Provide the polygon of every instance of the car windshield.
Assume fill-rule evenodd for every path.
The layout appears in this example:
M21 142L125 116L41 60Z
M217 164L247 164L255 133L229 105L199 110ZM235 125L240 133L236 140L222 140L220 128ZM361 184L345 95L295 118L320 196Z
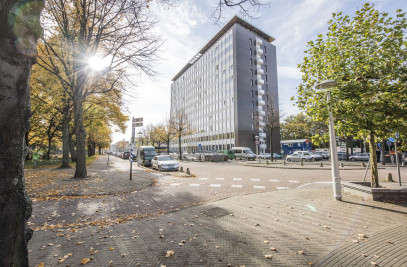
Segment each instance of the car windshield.
M246 149L246 153L249 154L254 154L254 152L250 149Z
M161 161L169 161L174 160L169 156L161 156L163 157L159 157L158 160Z
M310 153L303 153L303 155L308 155L309 157Z
M144 154L147 155L156 155L156 151L152 150L144 150Z

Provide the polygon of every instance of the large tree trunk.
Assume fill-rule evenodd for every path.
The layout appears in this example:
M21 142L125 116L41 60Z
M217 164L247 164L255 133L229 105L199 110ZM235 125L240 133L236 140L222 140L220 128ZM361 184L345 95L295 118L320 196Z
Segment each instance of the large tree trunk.
M75 147L75 144L73 138L73 134L69 134L69 148L71 156L71 158L72 162L76 162L77 160L77 155Z
M50 160L50 154L52 143L53 136L48 135L48 142L46 154L46 160Z
M70 168L69 163L69 113L68 115L69 110L68 108L64 108L63 120L62 125L62 139L63 147L62 145L63 150L62 163L60 167L61 168Z
M87 151L88 157L92 156L92 148L90 142L87 146Z
M83 107L81 99L74 99L74 120L76 132L77 154L76 170L75 173L74 178L86 178L87 174L86 163L86 131L83 122Z
M101 155L102 153L101 145L98 145L98 154Z
M272 137L272 133L270 133L270 147L271 161L274 161L273 150L273 148L272 139L273 141Z
M31 67L36 57L36 42L42 31L39 21L40 13L43 7L43 1L15 0L2 0L0 11L0 142L0 266L28 266L27 242L32 237L32 230L27 227L27 221L31 214L31 204L25 188L24 173L24 134L29 129L30 107L30 93L28 85Z
M371 187L374 188L379 187L379 182L377 164L376 149L375 138L374 140L374 135L375 134L371 133L369 135L369 143L371 170L371 176L372 180L371 183Z

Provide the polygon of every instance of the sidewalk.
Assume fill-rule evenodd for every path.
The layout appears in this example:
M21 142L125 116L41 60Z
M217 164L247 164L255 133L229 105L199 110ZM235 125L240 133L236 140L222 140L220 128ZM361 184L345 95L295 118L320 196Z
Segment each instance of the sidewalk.
M30 267L43 262L48 266L79 266L84 257L90 259L88 266L259 266L375 266L407 266L407 206L365 201L352 195L344 194L342 203L333 199L331 189L293 189L295 190L276 191L232 197L198 206L108 227L93 227L67 230L63 229L36 231L29 245ZM64 262L59 265L58 260Z
M107 165L107 156L100 156L92 165L87 167L88 177L84 179L73 179L75 168L67 169L45 169L31 170L26 173L26 182L29 194L31 198L36 199L70 196L112 195L132 192L152 185L154 180L155 175L144 171L136 167L137 163L133 163L133 178L130 182L128 171L124 171L118 166L118 162L113 160L109 161L109 165ZM128 161L120 163L129 165ZM138 173L136 169L140 170Z

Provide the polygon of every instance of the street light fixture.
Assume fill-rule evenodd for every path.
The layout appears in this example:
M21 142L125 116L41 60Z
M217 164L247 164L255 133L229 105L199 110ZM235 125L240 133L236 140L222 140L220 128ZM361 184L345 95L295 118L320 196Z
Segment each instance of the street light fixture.
M329 111L329 123L330 143L331 159L332 177L334 196L337 200L342 200L341 191L341 179L339 171L339 165L337 151L336 140L334 126L334 122L332 112L330 107L328 107ZM330 88L338 86L335 80L326 80L316 85L315 89L324 90L327 92L327 100L329 105L331 94Z

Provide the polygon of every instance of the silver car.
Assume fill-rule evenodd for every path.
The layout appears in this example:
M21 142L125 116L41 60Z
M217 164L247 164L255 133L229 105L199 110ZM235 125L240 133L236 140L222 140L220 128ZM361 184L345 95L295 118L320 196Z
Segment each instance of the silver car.
M289 162L294 161L314 161L315 159L310 155L308 151L296 151L292 154L287 156L286 160Z
M159 156L155 156L151 161L151 165L153 169L157 169L158 171L171 170L178 171L179 169L179 163L170 156L168 155L161 155Z
M357 153L349 157L349 160L354 161L369 161L370 157L370 153Z

